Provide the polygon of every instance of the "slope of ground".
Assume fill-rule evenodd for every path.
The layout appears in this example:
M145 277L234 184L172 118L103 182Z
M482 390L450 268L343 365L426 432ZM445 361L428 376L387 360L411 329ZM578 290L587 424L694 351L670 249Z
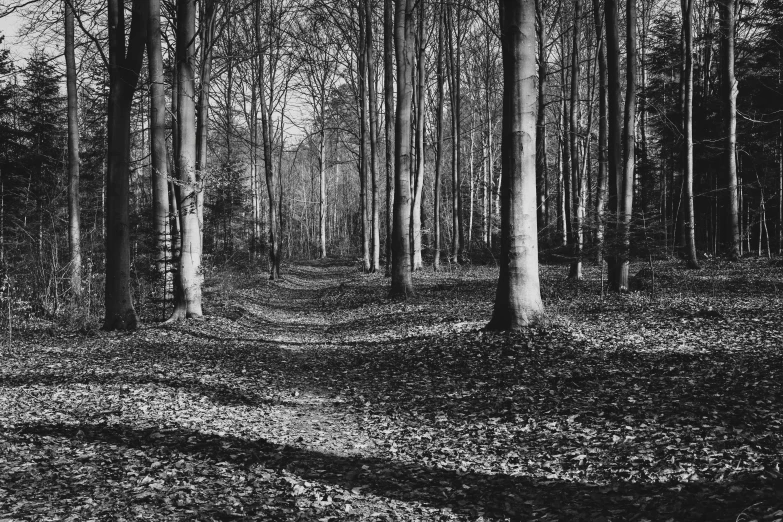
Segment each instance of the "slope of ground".
M688 272L661 262L643 279L644 292L600 298L600 273L588 267L583 283L565 281L562 267L543 267L543 291L548 313L543 325L514 335L480 331L490 316L497 271L482 267L416 274L417 297L404 302L387 299L388 278L361 274L351 263L331 261L286 265L284 280L270 283L260 275L232 273L207 277L204 320L165 326L150 324L131 334L58 330L21 332L4 351L0 385L0 520L581 520L585 521L656 520L783 520L783 326L783 271L761 260Z

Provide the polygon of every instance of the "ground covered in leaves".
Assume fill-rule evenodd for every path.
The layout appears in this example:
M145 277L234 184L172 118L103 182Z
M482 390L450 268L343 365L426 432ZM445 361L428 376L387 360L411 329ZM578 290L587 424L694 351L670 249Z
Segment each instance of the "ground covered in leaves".
M490 315L497 271L481 266L415 275L417 296L404 302L387 299L388 278L361 274L352 263L335 261L286 265L282 282L240 272L207 275L205 319L172 325L149 324L131 334L49 328L17 333L0 366L0 520L354 520L783 521L783 469L783 270L764 260L732 265L709 264L701 272L686 271L673 262L658 262L642 279L639 292L602 298L598 268L588 267L584 282L566 281L564 267L542 267L542 287L548 316L540 327L514 334L481 332Z

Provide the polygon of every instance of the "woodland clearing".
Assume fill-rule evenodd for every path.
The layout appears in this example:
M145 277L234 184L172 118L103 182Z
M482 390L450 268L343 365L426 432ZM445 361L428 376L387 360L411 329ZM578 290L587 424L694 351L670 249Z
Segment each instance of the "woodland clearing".
M718 521L783 520L783 270L764 259L733 264L706 262L702 271L686 271L673 261L658 262L646 289L625 295L600 295L600 273L589 265L583 282L565 281L563 266L542 266L542 293L548 314L542 325L519 333L481 332L490 316L497 274L495 268L475 267L413 274L418 295L404 302L387 299L388 278L361 274L352 261L330 260L285 265L283 280L270 282L260 273L233 271L207 274L204 320L162 325L149 322L131 334L40 325L15 332L12 347L4 345L0 381L0 520L421 520Z

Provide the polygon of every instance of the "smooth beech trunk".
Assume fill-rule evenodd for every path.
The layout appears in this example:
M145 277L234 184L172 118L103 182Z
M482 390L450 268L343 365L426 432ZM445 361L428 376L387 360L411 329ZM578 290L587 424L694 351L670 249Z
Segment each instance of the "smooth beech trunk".
M170 281L168 266L170 251L170 236L168 178L168 164L165 123L166 115L166 104L162 54L160 15L160 0L149 0L147 43L149 80L150 84L150 148L152 176L153 245L156 271L166 290Z
M321 129L319 133L319 153L318 157L319 163L319 256L322 260L327 258L327 235L326 231L327 227L327 201L325 144L326 136L322 121ZM325 100L322 92L321 103L321 110L325 109Z
M205 191L204 182L207 165L207 144L209 128L209 112L213 49L216 18L216 0L205 0L199 3L202 10L200 22L201 29L200 86L196 108L196 178L200 187L197 193L197 212L203 244L203 225L204 197Z
M461 84L461 26L461 10L458 6L456 16L453 4L447 4L446 31L448 45L449 85L452 119L452 246L451 255L455 264L462 261L464 246L464 232L462 211L461 180Z
M619 234L620 244L618 250L617 261L609 275L610 285L613 290L621 292L628 292L630 261L630 239L635 173L635 124L637 68L636 0L627 0L626 42L626 89L623 131L623 158L622 179L618 181Z
M604 256L608 264L610 283L619 263L617 239L618 226L621 210L619 202L623 184L622 155L622 105L621 90L618 9L617 0L605 0L606 25L608 105L607 109L608 129L608 205L612 215L611 219L614 224L609 254Z
M393 65L394 55L393 44L394 30L392 0L384 0L384 109L385 113L384 122L385 154L386 184L386 223L387 227L386 248L386 273L390 276L392 261L393 206L394 196L394 151L392 137L394 130L394 118L393 87L394 83L393 72Z
M537 211L537 226L539 231L546 230L548 223L547 195L545 190L547 175L546 136L546 104L545 95L547 87L547 64L546 39L545 10L543 0L535 0L537 41L538 45L538 95L536 147L536 171Z
M574 18L572 32L571 76L569 112L569 143L571 164L569 173L570 183L571 192L569 200L571 204L571 212L568 217L572 224L569 240L573 250L572 252L575 258L570 267L568 277L572 279L580 280L582 276L580 229L583 220L580 219L580 205L581 195L578 181L579 175L579 154L578 141L579 122L578 118L579 98L579 25L581 14L581 0L574 0Z
M370 218L372 231L371 238L371 272L376 272L380 270L380 191L378 176L378 131L377 96L375 82L375 72L373 42L372 4L370 0L363 0L365 4L365 38L366 60L369 127L369 147L371 214Z
M356 52L357 57L358 77L359 131L359 163L358 167L360 186L360 206L362 237L362 256L363 270L366 274L372 270L371 257L371 222L368 216L368 195L369 191L368 184L369 180L368 169L369 164L368 157L368 129L367 120L369 108L367 82L367 63L365 9L366 5L364 0L360 0L358 4L359 32L359 40Z
M138 325L130 291L130 250L129 199L130 151L130 130L132 101L142 65L146 36L146 0L133 0L132 15L126 49L126 33L125 12L122 0L108 0L109 31L109 73L108 130L108 154L105 203L106 229L106 265L104 330L133 330Z
M441 253L441 238L442 172L443 144L443 114L445 93L444 92L443 61L443 10L438 9L438 41L436 75L437 91L437 100L435 128L436 136L434 187L434 206L433 210L434 230L434 256L433 267L435 271L439 270Z
M424 2L420 2L419 5L417 41L418 45L416 75L416 119L415 126L416 158L415 181L413 192L412 215L412 269L415 271L423 268L422 253L422 208L423 186L425 163L425 150L424 146L426 69L425 61L426 49L424 34L424 21L425 15Z
M601 9L600 0L592 0L596 32L598 44L597 56L599 77L599 127L597 148L598 152L598 169L595 206L596 220L596 235L597 261L600 269L603 262L605 223L605 210L607 195L607 139L608 131L607 108L607 81L605 40L603 36L603 13Z
M70 267L70 289L77 302L82 298L82 264L80 230L80 204L79 200L80 190L80 168L79 145L78 110L76 78L76 69L74 45L74 11L70 0L65 0L65 52L68 126L67 140L68 154L68 220Z
M698 269L699 265L696 253L695 238L695 227L693 181L694 170L693 127L693 21L693 0L681 0L683 23L683 37L685 46L685 72L682 82L682 86L684 93L684 106L683 121L685 172L684 189L685 208L684 213L685 243L687 264L689 268Z
M198 182L196 168L197 153L196 143L195 80L195 29L196 9L195 0L177 0L177 35L176 42L178 87L177 92L177 133L178 141L176 163L176 172L178 181L177 202L180 218L180 229L181 244L178 269L174 289L174 309L168 321L172 321L202 317L202 295L201 288L203 276L201 269L202 239L198 211L198 193L201 188Z
M532 0L500 0L500 16L503 69L503 108L501 154L502 169L500 270L493 315L487 330L517 330L535 323L541 318L544 310L540 295L536 217L536 133L537 113L535 8Z
M738 181L736 154L736 107L738 91L738 83L735 77L735 14L736 0L719 0L719 5L721 44L722 76L721 95L723 103L725 135L724 152L724 189L726 190L724 211L725 226L723 232L723 249L729 259L735 261L739 259L740 245L739 222L739 209L737 185Z
M403 298L413 295L414 291L411 274L410 235L411 190L411 109L413 92L412 71L414 55L413 0L396 0L395 11L395 48L397 63L397 93L395 131L395 176L391 287L390 296Z

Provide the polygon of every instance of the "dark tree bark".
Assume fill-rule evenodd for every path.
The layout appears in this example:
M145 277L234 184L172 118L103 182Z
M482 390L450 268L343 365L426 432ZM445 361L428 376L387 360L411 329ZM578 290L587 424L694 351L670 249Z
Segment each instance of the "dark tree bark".
M405 298L414 294L411 273L410 236L411 192L411 112L413 90L412 81L413 54L414 54L413 0L396 0L395 19L395 42L397 66L397 94L395 132L395 180L392 270L390 296Z
M492 319L486 327L490 330L515 330L536 323L543 313L539 282L536 219L535 162L536 110L535 11L534 3L528 0L500 0L500 15L503 64L503 110L501 155L502 167L500 271Z
M131 24L126 48L126 27L124 6L122 0L108 0L109 31L109 73L108 132L108 164L106 182L105 214L106 218L106 269L104 330L134 330L138 324L130 292L129 182L130 166L130 130L132 101L142 65L146 35L146 0L133 0Z
M359 152L360 207L362 230L362 248L363 270L366 274L372 270L371 258L371 222L368 216L368 177L368 131L367 118L369 110L367 80L367 62L365 10L366 5L364 0L359 0L358 5L359 31L359 41L356 51L358 66L358 81L359 125L359 137L360 141Z
M446 27L446 33L449 51L448 56L449 74L448 74L452 113L452 218L453 236L451 256L455 262L461 262L464 249L464 232L462 211L461 182L461 82L461 38L460 34L461 16L461 10L457 6L457 14L454 13L454 8L450 2L447 6Z
M67 137L68 155L68 200L70 268L70 285L71 291L77 302L81 300L82 292L82 264L80 230L80 204L79 200L80 190L80 169L79 146L78 111L75 53L74 48L74 11L70 0L65 0L65 47L68 131Z

